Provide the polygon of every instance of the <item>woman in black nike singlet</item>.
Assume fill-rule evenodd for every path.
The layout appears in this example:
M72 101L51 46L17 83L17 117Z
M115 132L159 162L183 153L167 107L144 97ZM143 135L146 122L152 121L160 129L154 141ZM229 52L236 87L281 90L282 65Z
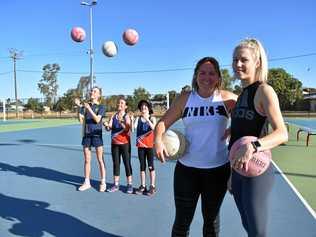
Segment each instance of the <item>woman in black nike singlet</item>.
M235 141L244 136L254 136L259 137L257 142L244 145L238 150L232 166L236 169L243 169L251 158L254 152L273 148L287 141L288 137L287 130L284 123L280 109L277 95L271 86L266 83L268 74L267 59L265 52L260 42L255 39L247 39L240 42L236 47L233 54L233 62L232 64L235 76L241 81L242 91L238 98L236 106L233 111L231 117L231 137L229 145L229 149ZM256 177L245 177L232 170L232 193L241 216L243 226L250 237L263 237L267 236L267 221L268 199L273 183L273 177L272 165L262 174ZM269 122L273 130L270 134L264 133Z

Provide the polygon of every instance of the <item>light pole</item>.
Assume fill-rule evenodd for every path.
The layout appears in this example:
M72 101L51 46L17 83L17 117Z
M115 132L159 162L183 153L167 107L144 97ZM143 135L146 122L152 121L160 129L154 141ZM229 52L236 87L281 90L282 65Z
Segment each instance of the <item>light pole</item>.
M16 71L16 60L21 59L22 57L22 52L20 52L15 49L9 49L10 55L10 59L11 57L13 61L14 73L14 80L15 96L15 100L16 114L16 118L18 118L18 99L17 88Z
M90 57L90 89L92 89L94 85L94 81L93 64L94 55L93 46L93 14L92 9L97 3L97 1L96 0L92 0L91 3L85 2L81 2L81 5L86 6L88 6L90 9L90 48L88 52Z

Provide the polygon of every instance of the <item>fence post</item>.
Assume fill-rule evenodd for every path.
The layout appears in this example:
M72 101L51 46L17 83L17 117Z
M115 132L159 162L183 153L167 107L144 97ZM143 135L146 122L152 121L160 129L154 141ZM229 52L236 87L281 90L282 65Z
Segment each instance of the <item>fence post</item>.
M6 107L5 98L2 102L3 104L3 121L6 121Z

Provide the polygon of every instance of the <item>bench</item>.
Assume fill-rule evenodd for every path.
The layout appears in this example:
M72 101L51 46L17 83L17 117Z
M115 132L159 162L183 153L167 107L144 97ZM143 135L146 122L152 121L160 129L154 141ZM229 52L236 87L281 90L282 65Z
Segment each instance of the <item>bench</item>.
M315 135L316 137L316 130L314 130L307 128L299 128L297 132L297 137L296 135L297 141L299 141L299 137L300 133L304 132L305 133L307 134L306 142L306 146L310 145L309 144L310 136L311 136Z

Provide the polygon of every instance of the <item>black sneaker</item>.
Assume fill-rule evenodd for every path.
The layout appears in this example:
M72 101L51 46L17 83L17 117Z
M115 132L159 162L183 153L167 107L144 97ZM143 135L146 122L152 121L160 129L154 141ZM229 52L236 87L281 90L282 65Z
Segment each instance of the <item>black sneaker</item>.
M150 185L149 190L148 189L147 195L152 196L157 192L156 188L154 186Z
M142 185L140 185L138 189L135 190L135 193L140 195L146 193L147 191L146 187Z
M111 192L115 192L119 190L119 186L118 185L114 185L109 189L106 191Z
M127 192L128 194L132 194L133 193L133 189L132 184L128 184L127 187Z

